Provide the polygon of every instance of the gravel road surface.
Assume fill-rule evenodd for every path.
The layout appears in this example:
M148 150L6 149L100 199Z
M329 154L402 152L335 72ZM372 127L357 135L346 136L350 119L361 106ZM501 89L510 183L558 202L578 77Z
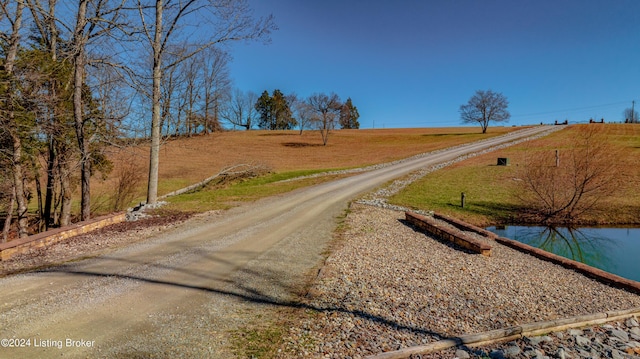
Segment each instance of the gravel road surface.
M447 339L525 324L617 310L640 308L640 295L614 288L575 272L480 237L476 238L492 246L492 257L467 252L446 242L432 238L404 223L404 212L355 204L345 223L346 228L341 245L327 259L320 274L303 300L304 306L314 310L290 326L285 340L287 344L280 354L280 358L358 358ZM496 344L479 353L468 348L459 354L455 348L413 358L488 357L495 348L517 346ZM512 356L491 355L492 358L560 358L557 345L525 353L525 345L521 344L522 350ZM596 351L587 356L581 356L565 342L566 358L594 357L611 357L612 349Z
M0 280L0 340L0 358L101 357L229 357L228 332L252 322L260 312L276 307L296 306L297 293L310 271L320 265L336 224L336 218L346 209L348 201L361 194L405 174L522 137L531 136L550 129L542 126L522 130L499 137L419 157L360 174L222 212L196 218L144 241L101 256L25 274L9 276Z

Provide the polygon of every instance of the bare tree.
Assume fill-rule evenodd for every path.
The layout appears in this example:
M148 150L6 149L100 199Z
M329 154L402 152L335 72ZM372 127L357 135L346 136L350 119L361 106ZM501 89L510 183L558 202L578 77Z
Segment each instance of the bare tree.
M520 180L517 190L517 195L525 207L528 214L535 221L546 224L569 224L578 220L580 216L588 211L594 210L602 199L613 194L619 188L621 171L615 167L616 150L606 142L602 134L602 128L598 126L583 126L576 129L576 135L571 142L573 147L562 151L558 162L555 151L533 151L519 173Z
M68 147L64 143L68 140L65 135L64 126L59 126L64 106L59 99L66 96L60 90L64 93L65 89L69 87L67 81L60 81L60 75L67 77L66 65L59 68L54 65L57 71L42 71L49 81L48 86L38 83L25 86L31 88L43 86L47 88L42 91L42 96L47 108L42 116L41 125L47 139L47 150L45 164L47 178L44 203L40 216L46 230L56 222L55 215L54 201L57 180L60 180L60 190L62 194L61 208L60 225L67 225L71 215L71 193L66 191L70 189L69 178L70 171L69 161L61 160L66 154ZM42 51L48 54L48 64L58 64L58 40L59 34L56 22L56 11L57 0L49 0L46 7L38 0L28 0L27 3L31 13L33 22L38 33Z
M11 8L11 1L2 2L0 8L1 16L10 23L10 28L9 32L0 34L0 37L6 42L7 46L5 52L3 80L8 84L4 100L3 109L0 118L0 127L10 135L12 147L11 150L12 154L11 159L13 174L13 195L17 204L18 231L19 237L26 237L28 234L27 229L28 225L27 216L27 199L25 195L24 180L23 157L23 148L22 139L20 133L20 125L16 122L15 103L14 95L15 89L14 68L20 42L20 32L22 28L23 13L25 8L25 3L21 0L17 0ZM11 218L9 214L6 219L10 224Z
M342 104L338 96L334 93L329 95L322 93L318 93L310 96L307 101L311 110L313 111L313 122L315 123L315 127L320 131L322 137L323 145L327 144L330 131L334 129L338 121L341 108L342 108Z
M628 108L624 110L623 115L625 119L625 122L632 123L638 123L640 122L640 118L638 113L639 112L632 108Z
M232 92L231 97L224 107L222 113L222 119L234 126L242 127L250 131L252 127L257 119L258 114L254 106L258 96L252 91L244 92L240 89L236 89Z
M75 8L67 8L62 16L55 16L55 9L58 1L52 0L48 1L48 12L42 5L39 0L29 0L29 5L41 37L50 40L49 48L54 57L59 48L55 44L59 35L63 38L68 36L60 48L65 59L70 61L73 67L73 80L71 84L73 91L73 115L76 140L80 154L81 178L81 220L89 219L91 210L90 201L90 188L91 166L96 160L92 155L91 145L94 140L95 130L100 124L96 123L104 118L96 115L97 106L92 101L93 94L87 83L87 66L99 64L116 65L115 56L108 45L111 40L115 39L115 32L125 33L128 26L128 20L124 17L125 11L125 0L79 0ZM59 34L57 28L57 24L67 33Z
M200 71L202 78L202 96L203 102L201 111L202 113L204 132L208 133L216 129L221 127L220 122L221 112L224 104L231 101L231 82L228 71L229 54L216 47L211 47L204 50L199 56L202 57L202 67ZM252 116L252 110L248 110L247 116ZM250 97L255 95L248 92L245 96ZM248 130L251 126L251 119L247 119L249 125ZM248 102L253 100L251 98L247 98Z
M298 99L297 96L293 102L292 101L293 105L294 115L297 119L300 131L299 134L301 135L305 129L310 127L313 123L314 117L314 111L310 104L306 101L302 99Z
M507 109L509 103L506 97L500 93L493 92L492 90L482 91L484 90L478 90L470 99L466 105L461 105L459 110L463 123L479 123L482 129L482 133L486 133L490 121L498 122L508 121L510 114Z
M266 38L274 27L272 17L256 20L251 17L249 8L246 1L238 1L190 0L177 2L168 0L136 0L141 23L144 40L148 45L153 59L152 72L152 101L151 140L149 174L147 194L147 203L152 204L157 202L160 137L160 90L163 78L163 72L175 66L200 52L217 44L236 40ZM190 21L207 23L211 25L201 42L195 44L187 32L181 32ZM169 63L163 63L166 53L170 49L173 42L192 43L190 50Z

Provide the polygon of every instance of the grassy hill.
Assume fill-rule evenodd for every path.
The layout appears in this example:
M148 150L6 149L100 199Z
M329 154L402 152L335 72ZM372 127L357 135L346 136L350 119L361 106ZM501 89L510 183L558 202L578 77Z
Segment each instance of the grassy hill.
M339 130L332 133L326 146L322 146L320 135L314 131L259 131L227 132L189 138L171 139L162 145L160 167L160 195L197 183L229 166L243 163L262 165L270 171L256 178L233 182L213 183L203 190L171 198L168 210L196 212L229 207L240 201L249 201L340 177L339 175L285 182L281 180L324 171L359 167L396 160L414 155L502 134L517 129L513 127L491 127L485 136L475 127L450 128L388 129L366 130ZM540 139L469 159L429 175L413 184L390 200L394 203L419 209L434 210L458 217L479 225L509 222L516 218L521 205L514 194L519 190L516 184L526 157L559 149L566 154L578 126L570 126L565 129ZM619 124L596 124L583 126L600 126L604 129L605 139L615 151L615 167L620 176L620 188L615 194L603 199L601 206L585 216L583 222L593 224L640 224L640 137L640 126ZM112 150L110 155L114 162L114 170L107 180L94 178L93 192L99 213L111 210L109 203L118 179L122 173L136 172L139 177L128 206L145 200L148 146L141 146ZM497 157L510 158L510 167L496 166ZM460 192L465 192L467 205L464 209L460 207Z
M414 183L393 198L391 202L419 209L433 210L460 218L479 225L510 223L518 221L519 211L523 207L515 193L521 190L522 168L526 163L528 157L552 153L557 149L564 155L568 154L572 146L577 131L586 126L600 126L603 131L603 139L611 148L611 159L618 187L616 192L603 198L598 206L587 213L580 219L582 223L591 225L622 224L636 225L640 223L640 125L628 124L594 124L570 126L563 130L542 138L472 158L431 174ZM496 166L498 156L510 158L510 166ZM460 207L461 192L465 192L466 204L465 208ZM564 165L568 165L567 158L560 161Z
M352 168L387 162L431 151L506 133L517 129L513 127L492 127L484 136L477 127L458 127L454 128L339 130L331 132L327 146L322 146L321 137L317 131L305 131L301 134L297 131L250 131L226 132L188 138L169 139L161 147L159 177L159 196L203 180L226 167L242 163L259 164L270 169L271 175L253 183L257 186L300 175L336 169ZM95 177L91 187L97 213L110 211L110 197L116 191L118 178L133 172L138 175L131 204L145 200L148 165L148 146L113 148L109 154L115 167L107 179ZM225 207L224 202L252 199L262 195L255 189L245 198L239 193L224 194L219 186L216 191L200 198L192 195L173 200L185 202L179 208L186 211L191 205L193 210L202 210ZM266 195L292 189L288 188L274 189L265 187ZM313 184L304 181L295 186ZM198 202L221 202L216 204ZM226 195L231 198L219 198Z

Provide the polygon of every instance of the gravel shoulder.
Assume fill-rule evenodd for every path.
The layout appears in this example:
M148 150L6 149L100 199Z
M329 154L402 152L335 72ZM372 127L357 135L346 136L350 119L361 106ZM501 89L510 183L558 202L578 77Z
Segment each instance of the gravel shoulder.
M16 268L4 263L2 273L20 270L20 260L26 267L48 267L42 270L0 279L4 290L0 295L0 337L55 339L92 339L96 347L61 350L40 347L36 350L0 352L22 357L197 357L232 358L232 332L277 324L284 328L284 344L276 355L286 358L309 357L357 357L468 333L474 333L516 324L640 306L640 296L610 288L578 274L496 244L491 259L467 253L413 230L402 222L403 212L353 203L350 214L343 220L340 239L332 239L333 230L348 201L396 178L455 159L462 153L477 152L491 145L487 142L415 159L219 213L208 213L188 219L115 231L97 232L42 253L31 253L15 262ZM81 255L92 259L51 266Z
M29 271L38 270L68 262L99 256L122 247L138 243L177 226L192 218L190 214L181 213L162 216L150 217L134 222L124 222L112 225L84 234L72 237L66 240L55 243L46 247L31 249L25 253L14 256L8 260L0 261L0 277Z
M614 310L640 307L640 296L602 284L572 271L494 243L491 258L469 253L417 231L403 223L404 214L397 211L355 204L348 218L340 246L328 257L319 277L313 284L304 302L309 310L291 325L281 357L354 358L431 342L452 337L522 324ZM443 357L454 357L454 352L445 352Z

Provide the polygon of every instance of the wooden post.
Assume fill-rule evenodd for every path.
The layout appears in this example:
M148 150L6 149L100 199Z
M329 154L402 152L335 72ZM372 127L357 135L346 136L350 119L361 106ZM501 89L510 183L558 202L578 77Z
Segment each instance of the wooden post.
M464 208L465 206L465 194L463 191L461 194L461 207Z
M559 167L559 160L560 162L559 155L559 150L557 150L555 151L556 163L556 167Z

